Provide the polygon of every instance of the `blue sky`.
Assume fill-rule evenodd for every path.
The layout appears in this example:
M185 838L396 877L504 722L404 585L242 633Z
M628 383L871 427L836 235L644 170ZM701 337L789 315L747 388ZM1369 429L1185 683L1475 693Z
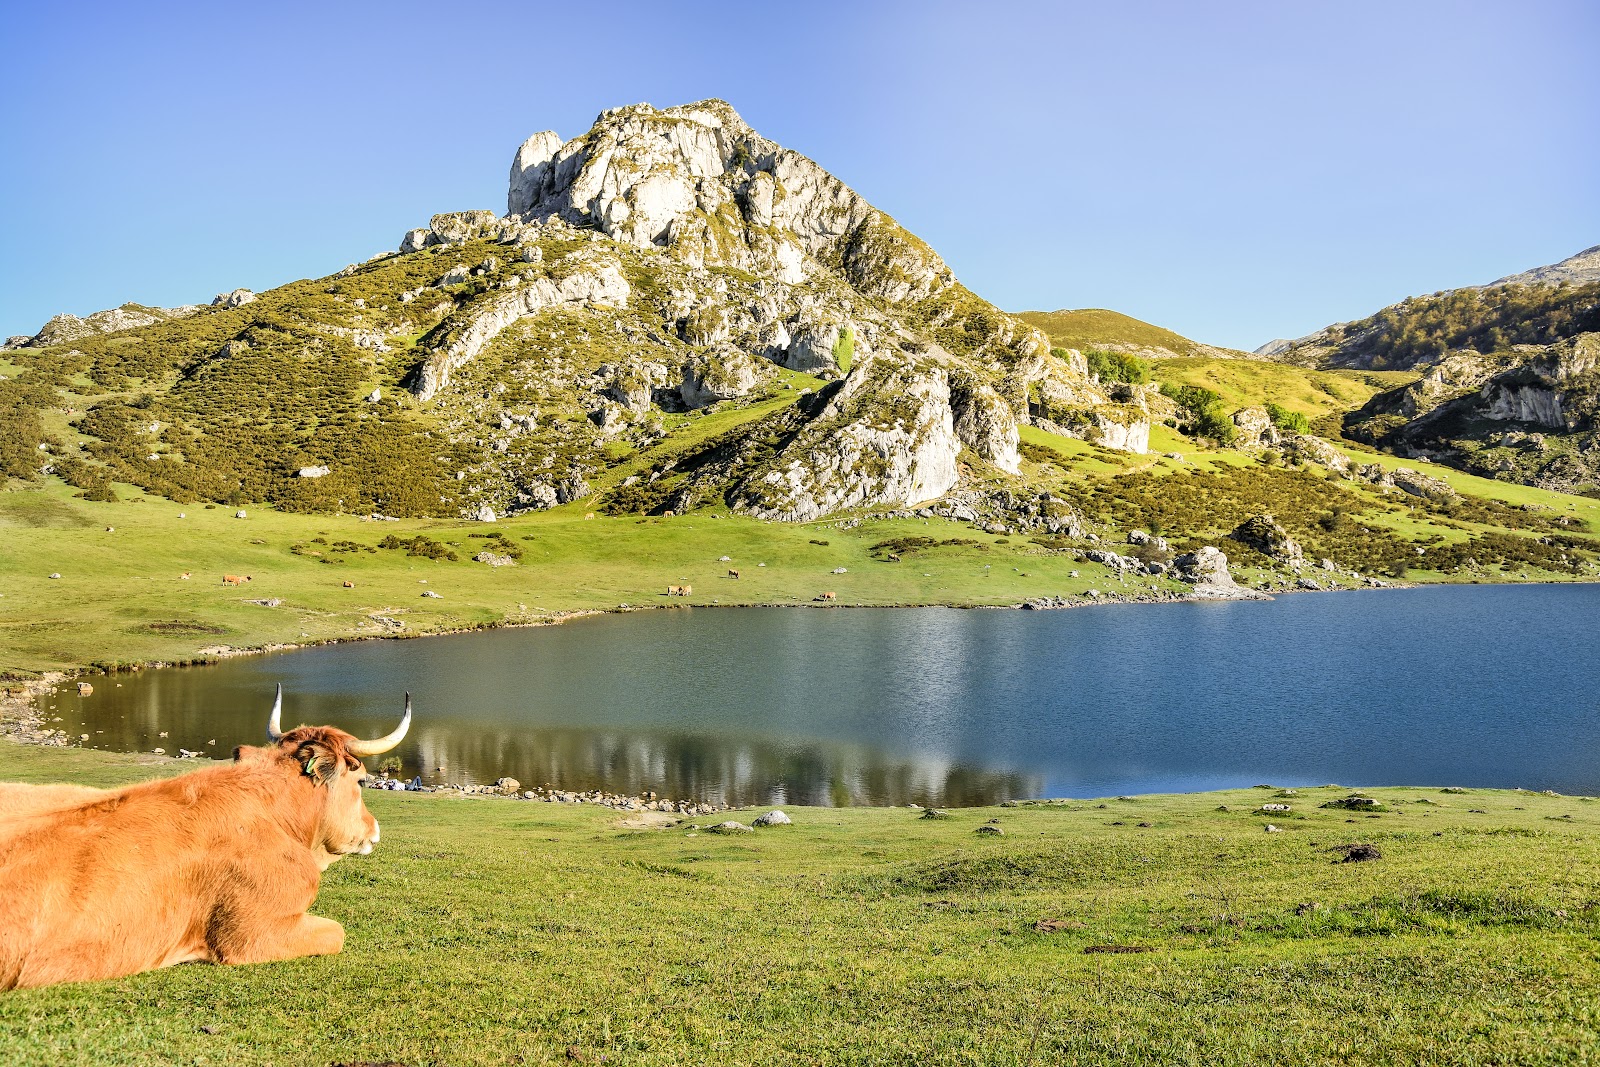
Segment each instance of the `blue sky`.
M1213 343L1247 348L1370 312L1405 295L1489 280L1600 244L1600 6L1591 2L1193 3L499 4L137 5L0 1L0 36L9 43L0 73L0 335L32 331L58 310L84 314L126 301L170 305L326 273L388 247L434 212L503 205L512 151L535 130L581 134L601 109L644 100L661 107L714 96L729 100L759 132L814 158L932 244L971 288L1005 308L1111 307Z

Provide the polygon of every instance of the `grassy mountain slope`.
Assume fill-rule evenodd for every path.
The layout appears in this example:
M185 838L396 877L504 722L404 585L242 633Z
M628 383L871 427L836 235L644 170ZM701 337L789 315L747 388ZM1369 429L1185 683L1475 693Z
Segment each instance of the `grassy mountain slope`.
M1368 402L1376 394L1411 382L1416 375L1404 372L1352 371L1316 371L1253 359L1199 358L1160 359L1151 372L1156 381L1208 388L1218 393L1230 408L1260 407L1270 402L1315 419L1343 413Z
M385 833L372 856L347 858L326 871L314 911L346 925L342 955L230 969L189 965L110 982L8 993L0 1002L0 1059L17 1063L378 1063L671 1065L717 1063L1126 1064L1581 1063L1600 1040L1594 1008L1600 827L1590 799L1496 790L1373 789L1387 810L1371 818L1319 806L1347 794L1332 786L1281 797L1270 788L1185 796L1154 796L960 810L934 821L903 809L788 809L795 824L726 838L683 826L640 830L598 807L381 792L366 796ZM11 747L7 777L110 785L187 768L175 762L152 768L101 754ZM1375 844L1381 859L1341 864L1338 844ZM1291 813L1259 814L1265 801L1291 804ZM992 819L1004 835L975 834Z
M1192 341L1174 332L1114 311L1103 309L1062 309L1055 311L1026 311L1015 313L1016 317L1044 331L1055 346L1082 350L1097 349L1128 352L1145 356L1208 356L1226 353L1230 351Z

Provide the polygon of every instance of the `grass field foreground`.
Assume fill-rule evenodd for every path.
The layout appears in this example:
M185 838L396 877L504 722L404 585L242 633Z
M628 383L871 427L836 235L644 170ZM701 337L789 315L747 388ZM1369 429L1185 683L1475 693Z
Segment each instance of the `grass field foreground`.
M616 1064L1561 1064L1582 1062L1599 1046L1600 804L1585 798L1490 790L1374 789L1379 814L1321 807L1351 791L1331 786L1287 795L1269 787L1220 793L1037 803L927 817L913 809L789 809L795 825L724 836L694 825L634 830L612 809L476 798L369 792L367 801L385 829L378 851L331 867L313 912L344 922L349 936L342 956L240 968L186 966L110 982L10 993L0 998L0 1062L65 1064ZM4 778L111 784L181 769L103 754L3 746ZM1353 843L1375 845L1381 859L1339 862Z

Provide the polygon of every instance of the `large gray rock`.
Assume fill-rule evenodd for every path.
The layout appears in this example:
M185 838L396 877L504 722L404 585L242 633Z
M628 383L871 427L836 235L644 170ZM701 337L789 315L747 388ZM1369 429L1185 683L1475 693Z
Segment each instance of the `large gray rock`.
M1232 417L1236 432L1235 444L1241 448L1275 447L1282 441L1279 432L1264 408L1248 407L1236 411Z
M211 303L213 307L221 307L231 309L236 308L255 301L258 297L253 291L243 288L239 288L226 293L218 294Z
M1394 486L1411 495L1427 499L1445 502L1457 499L1458 495L1450 485L1441 479L1404 467L1397 467L1389 474Z
M1286 450L1299 455L1303 459L1340 473L1348 473L1351 466L1350 459L1323 439L1309 435L1292 435L1284 443Z
M1198 597L1225 598L1250 597L1251 593L1239 586L1227 569L1227 555L1213 545L1187 552L1173 560L1173 568L1178 577L1195 587L1194 592Z

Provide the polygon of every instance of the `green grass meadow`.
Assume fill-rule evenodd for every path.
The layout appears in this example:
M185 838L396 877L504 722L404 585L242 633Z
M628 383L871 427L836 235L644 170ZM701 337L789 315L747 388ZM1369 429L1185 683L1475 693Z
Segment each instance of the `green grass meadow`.
M624 814L602 808L417 794L367 793L384 838L373 856L347 858L328 870L314 911L346 924L347 947L341 956L236 968L190 965L109 982L8 993L0 998L0 1062L22 1064L673 1064L1568 1064L1589 1062L1600 1045L1600 804L1587 799L1506 791L1370 790L1388 809L1376 817L1319 806L1349 791L1330 786L1285 797L1270 789L955 810L939 821L909 809L789 809L795 824L729 837L690 828L627 829ZM103 754L3 746L4 778L109 783L182 769ZM1373 843L1382 859L1341 863L1335 845ZM1256 812L1267 802L1291 804L1290 814ZM976 833L994 819L1003 836Z

